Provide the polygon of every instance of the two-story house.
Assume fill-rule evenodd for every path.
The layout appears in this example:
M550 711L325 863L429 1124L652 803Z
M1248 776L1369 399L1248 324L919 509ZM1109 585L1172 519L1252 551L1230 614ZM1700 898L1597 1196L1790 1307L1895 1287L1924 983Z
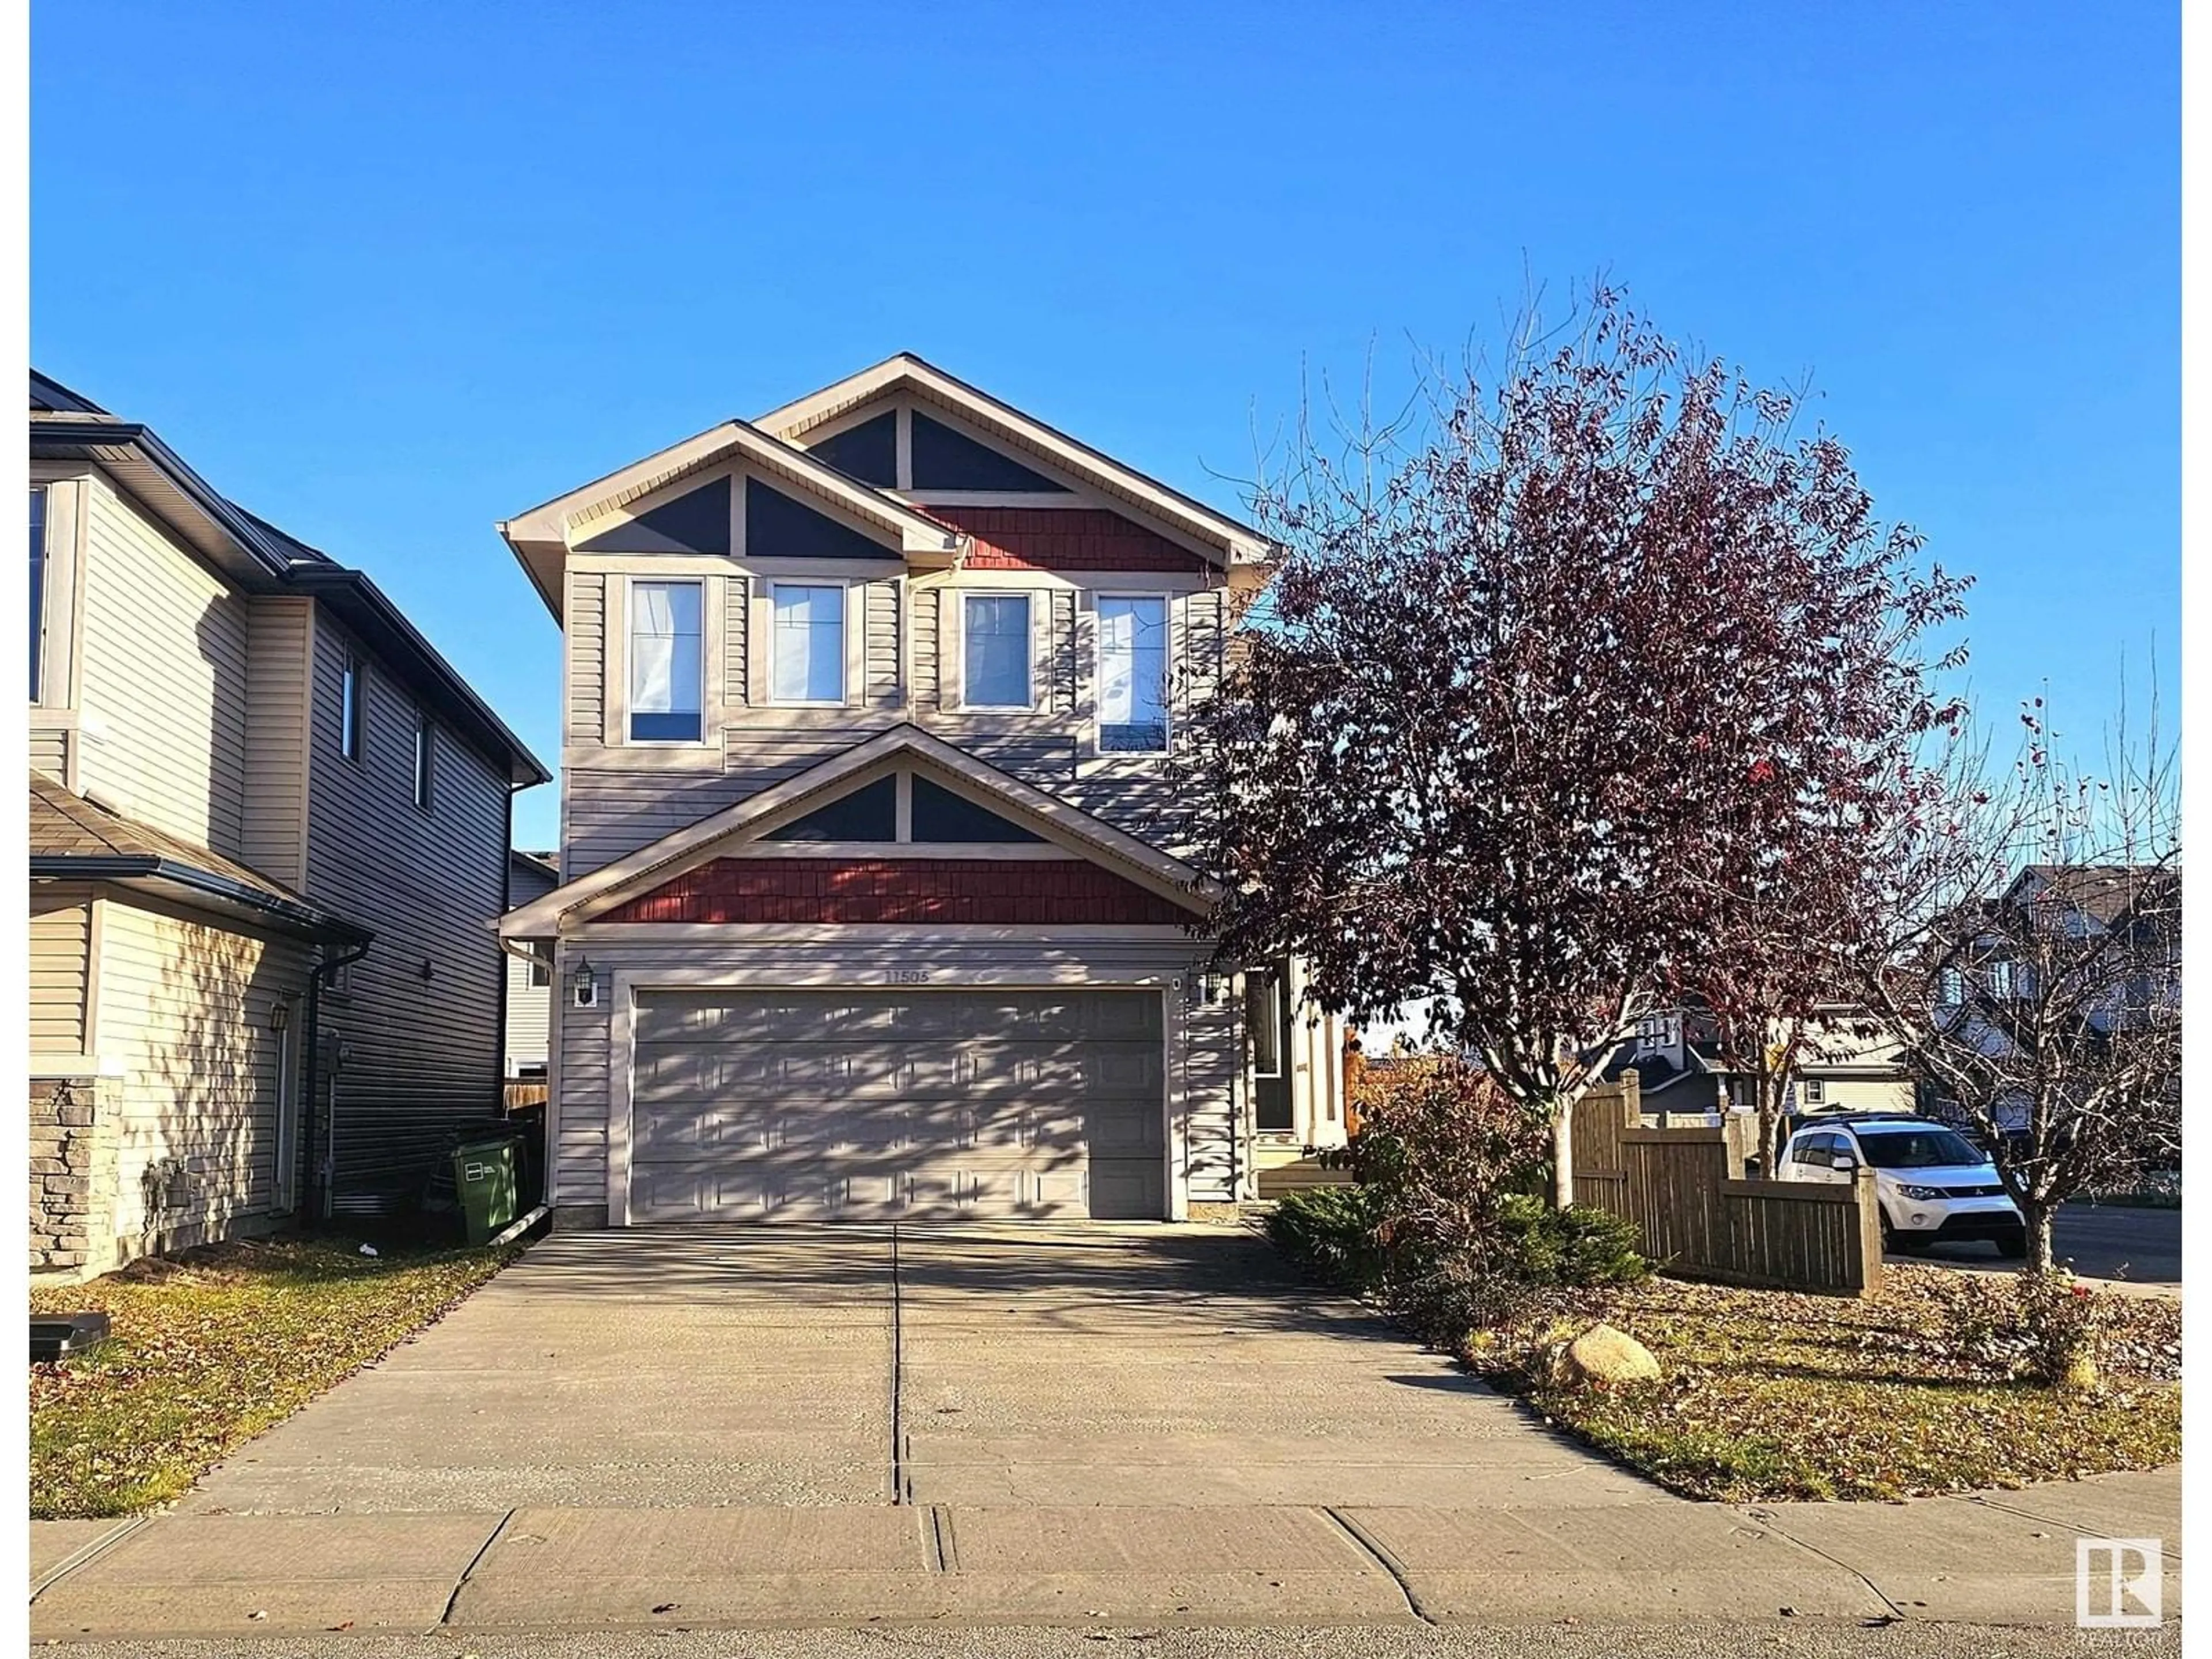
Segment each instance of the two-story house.
M562 886L503 919L506 940L552 964L551 1196L564 1225L696 1217L1170 1216L1252 1193L1255 1158L1343 1139L1340 1030L1304 1010L1297 963L1209 973L1207 876L1186 860L1187 799L1172 770L1187 712L1221 672L1234 607L1263 580L1269 550L1256 532L911 356L900 356L751 421L730 420L519 516L500 528L564 631Z
M506 904L511 795L548 775L374 584L221 496L158 437L34 372L30 378L29 601L31 1265L87 1276L137 1255L272 1227L286 1218L384 1212L409 1206L453 1127L495 1110L501 1069L502 960L491 926Z
M1915 1109L1916 1089L1896 1035L1860 1006L1840 1002L1819 1010L1800 1036L1785 1094L1784 1111L1797 1115L1847 1112L1910 1112ZM1699 1117L1725 1110L1757 1111L1758 1079L1733 1069L1724 1054L1711 1015L1699 1006L1655 1010L1638 1019L1636 1036L1618 1046L1601 1068L1602 1079L1613 1082L1632 1067L1638 1073L1640 1095L1646 1112L1662 1118Z

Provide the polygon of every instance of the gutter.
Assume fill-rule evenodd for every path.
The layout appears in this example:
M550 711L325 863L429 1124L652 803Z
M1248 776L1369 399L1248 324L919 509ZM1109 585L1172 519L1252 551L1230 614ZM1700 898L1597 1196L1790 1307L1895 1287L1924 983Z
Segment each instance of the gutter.
M29 438L34 454L41 445L71 450L105 447L136 447L195 506L245 550L274 574L283 574L290 556L268 540L234 504L214 489L143 423L108 419L41 419L33 415L30 422Z
M288 899L233 878L185 863L151 854L33 854L28 858L30 879L108 881L159 880L275 917L320 939L358 944L364 951L375 934L371 931L300 902Z

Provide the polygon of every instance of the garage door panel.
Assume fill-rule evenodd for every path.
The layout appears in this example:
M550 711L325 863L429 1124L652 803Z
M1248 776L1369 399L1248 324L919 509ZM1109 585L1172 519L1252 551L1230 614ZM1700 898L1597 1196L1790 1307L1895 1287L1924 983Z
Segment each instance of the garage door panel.
M764 1219L1036 1217L1156 1217L1165 1214L1164 1081L1159 998L1145 993L763 992L717 990L640 994L633 1097L631 1214L640 1219L699 1215Z

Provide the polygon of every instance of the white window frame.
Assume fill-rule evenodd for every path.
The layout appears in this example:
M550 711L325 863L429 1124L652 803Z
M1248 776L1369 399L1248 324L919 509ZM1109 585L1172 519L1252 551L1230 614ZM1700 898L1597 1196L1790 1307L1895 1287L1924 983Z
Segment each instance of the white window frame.
M766 595L765 637L765 690L769 706L799 708L840 708L852 707L857 689L866 680L865 656L856 664L856 652L865 652L865 618L856 615L855 592L859 585L850 580L834 577L812 578L787 575L770 578L763 584ZM775 693L778 642L775 618L778 594L783 590L796 588L839 590L841 598L841 695L834 700L782 697Z
M1156 589L1095 589L1091 602L1091 748L1101 759L1158 758L1172 754L1176 729L1173 698L1177 623L1175 593ZM1103 602L1112 599L1159 601L1163 609L1163 623L1167 637L1164 653L1164 682L1160 689L1163 740L1157 749L1108 749L1103 742L1107 722L1103 718Z
M957 618L959 642L957 706L960 710L989 714L1030 713L1037 708L1040 685L1038 639L1040 596L1047 599L1043 609L1049 612L1049 590L1011 586L962 587L952 590L957 597ZM975 702L969 697L969 604L972 599L1021 599L1026 610L1028 647L1024 659L1025 701L1003 703Z
M706 747L716 734L711 695L714 672L715 640L710 620L711 586L703 576L641 573L624 576L623 594L620 699L617 734L622 748L694 750ZM692 586L699 593L700 684L698 690L699 735L693 738L640 738L631 736L632 653L635 590L640 585Z
M55 491L48 483L33 477L28 483L29 497L37 504L36 546L34 550L40 580L34 615L27 619L33 634L31 673L26 678L31 708L50 706L53 663L49 638L56 562L53 556ZM33 538L27 525L27 544Z

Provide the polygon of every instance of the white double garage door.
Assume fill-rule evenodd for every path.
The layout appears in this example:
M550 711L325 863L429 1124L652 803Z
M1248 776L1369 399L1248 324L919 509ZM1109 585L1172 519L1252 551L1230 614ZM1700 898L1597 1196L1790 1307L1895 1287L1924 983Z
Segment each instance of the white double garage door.
M1163 1008L1158 993L1116 990L638 991L629 1119L631 1219L1152 1218L1167 1214Z

